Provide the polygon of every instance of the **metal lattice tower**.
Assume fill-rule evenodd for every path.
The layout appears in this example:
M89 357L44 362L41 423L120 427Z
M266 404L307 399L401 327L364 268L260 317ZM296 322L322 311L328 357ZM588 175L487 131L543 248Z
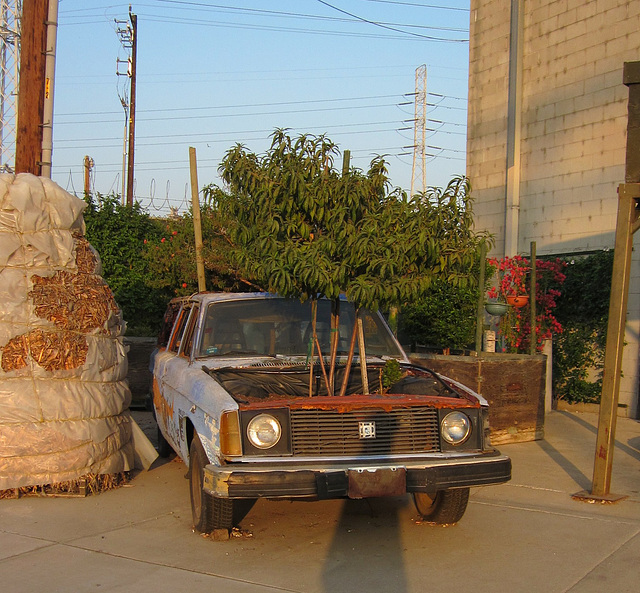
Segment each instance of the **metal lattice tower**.
M426 65L421 65L416 69L415 76L415 105L414 128L413 160L411 182L411 197L416 191L425 191L426 187L426 126L427 86L427 70ZM416 189L416 180L419 169L421 187Z
M0 172L14 171L15 163L16 139L18 119L18 102L20 51L20 20L22 12L22 0L0 0Z

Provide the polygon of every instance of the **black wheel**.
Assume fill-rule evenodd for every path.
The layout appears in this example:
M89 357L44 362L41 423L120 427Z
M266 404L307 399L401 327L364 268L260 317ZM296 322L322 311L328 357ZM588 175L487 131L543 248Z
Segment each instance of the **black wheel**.
M423 519L431 523L439 525L449 525L457 523L463 516L467 507L470 490L469 488L456 489L439 491L432 495L427 493L423 493L417 492L413 494L415 506Z
M208 533L216 529L231 529L233 525L233 519L234 501L230 499L214 497L206 493L203 489L204 468L208 462L207 457L198 435L194 434L190 447L189 473L190 494L193 520L195 529L203 533Z
M173 453L173 449L162 433L159 427L157 427L157 440L158 444L157 449L159 456L163 458L167 458Z

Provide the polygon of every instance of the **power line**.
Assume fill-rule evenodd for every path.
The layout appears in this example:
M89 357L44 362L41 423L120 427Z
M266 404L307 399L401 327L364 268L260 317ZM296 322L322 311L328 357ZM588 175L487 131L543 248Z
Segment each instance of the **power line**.
M251 107L261 107L310 104L317 103L331 103L349 101L371 100L378 99L399 98L400 96L396 94L389 95L379 95L355 97L337 98L315 99L291 101L281 101L262 103L219 105L215 105L192 107L183 107L148 109L138 110L138 113L181 112L227 109L243 109ZM90 116L101 115L112 115L120 111L111 111L82 112L75 111L72 113L61 113L55 114L59 117ZM428 93L428 95L446 98L455 100L466 101L464 98L433 93ZM440 103L427 103L428 106L436 106L447 107ZM466 107L449 107L448 108L457 110L466 111Z
M181 117L169 116L171 117L152 117L138 118L141 122L164 121L179 121L197 119L211 119L275 115L309 113L316 113L332 111L357 110L364 109L377 109L396 106L396 103L385 103L387 104L364 105L310 109L304 109L277 111L270 111L247 113L238 113L195 115L189 115ZM72 125L92 125L98 123L115 123L115 119L94 119L92 120L76 121L58 122L59 126Z
M329 7L352 17L351 19L339 19L332 17L255 9L250 9L225 6L218 6L224 10L248 15L250 11L257 16L261 16L313 20L346 24L357 22L367 23L399 34L400 35L383 35L361 32L291 27L280 25L256 24L224 20L205 20L200 18L196 19L172 15L166 15L155 12L147 13L138 12L139 16L147 22L169 23L173 25L180 24L215 27L236 28L243 29L321 35L404 40L411 38L436 42L468 43L468 39L455 39L433 35L427 35L405 30L398 27L413 28L455 33L464 33L468 32L468 27L443 27L431 25L417 25L413 23L403 24L389 24L382 22L369 20L347 12L326 3L321 2ZM80 20L65 22L65 26L96 24L103 21L86 20L93 17L89 15L79 16ZM172 2L176 4L183 4L202 7L198 10L211 9L212 5L204 5L199 3L179 2Z
M466 8L424 4L419 3L402 1L398 0L362 0L365 1L383 4L396 5L408 6L422 8L432 9L436 9L448 11L458 11L468 13L470 9Z
M468 39L447 39L434 37L400 29L394 26L390 26L378 21L370 20L339 8L323 0L316 0L317 2L334 10L352 17L357 20L385 29L406 35L407 35L432 41L442 41L460 43L468 42Z

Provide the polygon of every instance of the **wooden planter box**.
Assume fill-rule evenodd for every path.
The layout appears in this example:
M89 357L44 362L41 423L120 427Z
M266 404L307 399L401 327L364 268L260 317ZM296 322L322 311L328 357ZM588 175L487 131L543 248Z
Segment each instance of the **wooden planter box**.
M479 356L450 356L430 354L412 354L411 359L414 363L450 377L481 394L489 402L490 410L489 414L492 444L500 444L544 439L545 382L546 378L546 355L515 355L496 353L483 353Z

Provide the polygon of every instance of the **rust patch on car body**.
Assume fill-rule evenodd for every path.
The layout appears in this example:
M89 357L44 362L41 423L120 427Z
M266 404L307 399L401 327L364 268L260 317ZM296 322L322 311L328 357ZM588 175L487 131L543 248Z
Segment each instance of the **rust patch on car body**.
M339 398L332 396L320 396L300 398L290 398L275 396L267 400L261 399L240 403L238 409L243 410L259 409L267 407L286 407L292 409L305 409L334 410L340 412L344 412L362 409L375 409L387 411L394 409L425 405L437 408L480 408L480 403L452 397L446 397L402 394L392 395L371 394L367 395L358 394Z

